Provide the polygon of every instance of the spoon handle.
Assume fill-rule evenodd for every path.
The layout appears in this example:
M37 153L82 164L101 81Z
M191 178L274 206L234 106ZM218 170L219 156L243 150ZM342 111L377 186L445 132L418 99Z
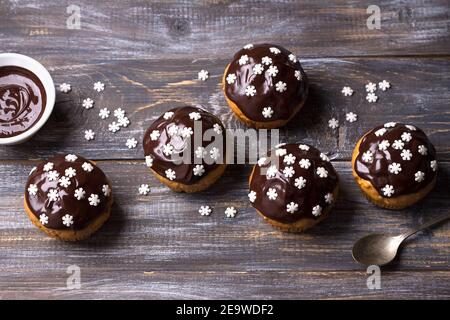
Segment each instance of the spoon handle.
M438 217L429 221L418 227L403 234L404 239L405 239L418 232L440 223L450 218L450 213Z

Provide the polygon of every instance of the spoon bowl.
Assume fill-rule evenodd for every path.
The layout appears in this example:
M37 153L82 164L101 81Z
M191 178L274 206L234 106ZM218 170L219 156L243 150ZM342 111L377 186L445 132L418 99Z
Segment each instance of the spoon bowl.
M371 234L358 240L353 247L352 253L354 260L365 265L376 265L380 266L388 264L396 257L399 246L404 239L404 236L390 236L383 234Z

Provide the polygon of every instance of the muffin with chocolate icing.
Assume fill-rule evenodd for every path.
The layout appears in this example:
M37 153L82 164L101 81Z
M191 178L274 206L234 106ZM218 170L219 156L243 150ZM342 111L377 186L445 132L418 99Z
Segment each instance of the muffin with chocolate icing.
M234 58L226 68L223 78L223 88L226 99L230 107L239 119L248 125L255 128L276 128L284 125L291 120L304 104L308 94L308 80L297 57L289 51L279 46L268 44L253 45L249 44L235 54Z
M367 198L380 207L391 209L401 209L411 205L425 197L433 188L436 182L437 170L436 154L435 149L424 132L415 126L390 122L373 129L366 133L358 142L353 152L352 160L353 176Z
M80 240L88 237L99 229L109 217L113 201L111 184L103 172L92 162L80 156L71 154L56 156L41 163L31 171L26 184L24 205L27 215L35 225L53 238L69 241Z
M315 148L305 144L284 144L269 152L268 156L260 159L254 167L249 180L250 192L248 196L252 205L263 218L272 225L284 231L293 232L301 232L315 225L329 215L337 197L339 188L339 181L338 176L328 157Z
M197 107L186 106L170 110L162 115L149 127L144 136L143 142L146 164L159 180L173 190L179 192L196 192L204 190L213 184L223 173L225 169L225 139L226 131L220 120L209 112Z

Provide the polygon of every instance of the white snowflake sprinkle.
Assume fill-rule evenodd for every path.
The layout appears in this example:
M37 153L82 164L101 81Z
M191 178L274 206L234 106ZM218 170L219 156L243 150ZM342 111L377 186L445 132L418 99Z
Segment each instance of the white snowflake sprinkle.
M215 133L220 135L220 133L221 135L223 131L221 126L217 123L216 122L213 126L213 129Z
M283 173L286 178L290 178L294 176L295 172L294 168L291 166L287 167L285 167L283 171Z
M325 202L328 204L332 204L334 201L334 197L332 193L328 193L323 197L325 198Z
M279 71L277 67L272 65L268 68L267 72L269 76L274 77L277 75Z
M59 173L57 171L53 170L48 172L47 172L46 176L49 181L56 181L59 177Z
M387 149L390 145L389 141L388 140L384 140L380 142L378 146L378 149L382 151L386 151Z
M267 160L267 158L265 157L260 158L257 162L258 165L260 166L264 166L266 164Z
M94 104L94 102L91 98L88 98L84 99L82 103L82 107L88 110L92 108L93 108Z
M97 206L100 202L99 196L96 194L91 194L88 199L90 205L93 206Z
M128 117L124 116L124 117L119 118L117 122L119 126L123 127L127 127L130 123L130 121Z
M375 92L377 87L375 83L369 82L370 83L366 84L365 89L366 87L366 92L373 93Z
M83 188L79 188L77 189L76 189L74 193L74 197L78 200L80 200L84 199L86 193Z
M403 132L401 136L401 139L406 142L407 142L411 141L412 137L411 133L407 132Z
M225 214L227 218L234 218L236 216L237 210L233 207L227 207L225 211Z
M201 206L199 210L197 211L199 212L201 216L208 216L210 215L212 211L209 206Z
M240 66L247 64L249 61L248 55L242 55L239 60L239 62L238 60Z
M369 151L364 152L362 156L362 161L366 163L372 163L373 161L373 154L372 152L368 150Z
M438 168L438 165L436 160L432 160L431 162L430 160L430 166L434 173L435 172L436 172Z
M105 197L109 197L111 193L111 189L109 185L107 184L106 184L102 186L102 191Z
M37 184L30 184L27 190L28 190L29 195L32 196L36 196L38 189L36 185Z
M311 165L311 163L309 159L301 159L299 162L300 167L304 169L308 169Z
M294 75L297 80L300 81L302 80L302 75L300 70L295 70Z
M189 138L194 133L192 128L190 127L185 127L180 130L180 132L181 136L185 138Z
M60 186L65 187L63 188L67 188L71 183L70 179L68 177L64 176L62 177L58 180Z
M272 59L270 57L266 56L265 55L262 59L262 64L267 65L273 64L272 63Z
M319 177L323 178L327 178L328 176L328 171L323 167L318 167L316 171L316 173Z
M378 99L378 97L373 93L368 93L366 97L366 100L370 103L375 103Z
M228 84L233 84L236 80L237 78L235 74L231 73L227 75L226 80Z
M275 188L269 188L266 194L268 196L269 200L275 200L278 196L278 194Z
M402 170L401 165L398 163L394 162L391 164L389 164L388 169L389 172L395 174L395 175L399 174Z
M386 132L387 130L385 128L381 128L379 129L375 132L376 137L377 136L378 137L383 136Z
M193 168L193 172L195 176L202 176L205 172L204 166L202 165L197 165Z
M207 154L207 152L205 148L203 147L197 147L197 150L196 148L195 153L196 157L201 159L205 157Z
M217 147L213 147L210 151L210 156L213 160L217 161L220 157L220 151Z
M384 127L387 128L392 128L396 126L396 122L388 122L384 124Z
M339 121L335 118L331 118L328 122L328 126L332 129L337 129L339 126Z
M390 185L386 184L382 189L383 195L387 197L391 197L394 193L394 189L392 185Z
M245 92L246 96L250 96L252 97L256 95L256 90L255 86L251 85L250 85L246 87Z
M43 167L43 171L46 172L47 172L53 169L54 167L54 163L50 162L47 162Z
M428 149L423 145L419 145L418 148L418 152L422 155L424 156L427 155L428 151Z
M252 203L256 200L257 196L256 192L254 191L250 191L250 193L248 195L249 201Z
M425 180L425 173L424 173L421 171L417 171L415 174L415 181L417 182L421 182Z
M281 52L281 50L275 47L270 47L269 49L271 53L275 54L276 55L280 54Z
M201 116L199 112L193 112L189 113L189 118L192 120L197 121L201 119Z
M115 109L113 113L115 117L119 119L125 116L125 112L122 108L119 108Z
M412 152L408 149L403 149L401 153L401 158L406 161L407 161L411 160L412 156Z
M253 44L250 43L250 44L245 45L243 48L247 50L253 49L254 45L253 47Z
M150 188L148 184L141 184L138 189L139 194L142 195L148 195L150 192Z
M287 89L287 84L285 82L279 81L278 81L275 86L276 86L276 91L282 93L286 91Z
M319 205L317 205L313 207L312 210L312 214L316 217L321 215L322 211L322 207Z
M162 152L163 152L165 156L169 156L173 154L174 146L169 143L170 144L166 144L162 146Z
M296 158L293 154L289 154L285 156L284 157L283 162L287 164L287 165L291 165L295 163Z
M283 148L279 148L275 150L276 157L277 156L281 157L287 154L287 150Z
M152 167L153 163L153 158L149 155L148 154L145 158L145 162L147 167Z
M100 109L99 113L99 117L102 119L105 119L109 117L110 116L110 112L107 108L104 108Z
M65 160L68 162L74 162L79 158L75 155L73 154L69 154L65 156Z
M172 125L167 128L166 127L167 132L170 137L177 136L179 134L179 130L180 131L178 126L174 124L172 124Z
M307 151L311 148L307 145L303 144L299 144L299 149L305 151Z
M264 66L263 68L262 64L255 64L253 68L253 70L252 68L254 74L258 75L262 74L263 70L264 72Z
M108 130L113 133L115 133L120 130L120 125L118 123L114 122L112 122L112 123L108 125Z
M60 92L65 93L69 93L72 89L71 90L71 85L66 83L63 83L59 85Z
M74 221L73 220L73 216L72 216L68 214L67 214L62 217L62 221L65 226L70 227L72 224L73 226Z
M305 178L301 176L297 178L296 178L294 182L295 182L294 185L299 189L301 189L305 187L306 186L306 182L307 182Z
M298 204L294 202L289 202L291 203L287 204L286 209L287 212L292 214L296 212L297 210L298 212Z
M404 142L401 140L395 140L393 144L392 145L393 148L397 150L402 150L404 147Z
M171 119L173 117L174 113L175 112L168 111L170 112L165 112L163 116L164 119L167 120Z
M55 189L49 189L48 194L47 192L47 197L49 200L50 201L58 201L59 199L59 195L57 190Z
M94 84L94 90L98 92L100 92L104 91L105 87L105 84L99 81L95 83Z
M92 164L87 162L84 162L82 165L82 169L87 172L91 172L94 168Z
M291 62L296 63L298 61L297 57L293 54L291 52L288 57Z
M90 130L85 130L84 134L84 138L88 141L93 140L95 137L95 132L93 130L89 129Z
M198 71L198 79L202 81L206 81L209 77L209 72L206 70L202 69L199 73Z
M167 169L166 171L165 169L165 174L168 179L172 181L172 180L176 179L176 175L175 171L171 169Z
M135 138L129 138L131 139L127 139L126 144L126 146L130 149L136 148L138 142L137 141Z
M353 93L354 92L352 88L348 86L344 86L342 90L343 91L341 91L344 96L351 96Z
M390 88L390 83L385 80L382 80L384 81L378 83L378 87L383 91L385 91Z
M272 165L267 169L266 175L268 178L272 178L275 177L278 172L278 170L276 166L277 165Z
M156 141L160 136L160 132L158 130L154 130L150 133L150 137L151 141Z
M39 220L42 225L44 225L48 224L49 218L46 214L42 214L39 216Z
M354 112L350 112L346 114L346 121L350 122L351 123L355 122L356 120L357 122L357 114L353 113Z

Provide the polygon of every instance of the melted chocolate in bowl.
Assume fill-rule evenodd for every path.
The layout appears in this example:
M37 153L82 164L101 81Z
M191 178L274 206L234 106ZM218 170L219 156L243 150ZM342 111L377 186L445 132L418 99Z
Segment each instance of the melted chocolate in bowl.
M45 106L47 102L47 96L43 84L35 74L28 70L20 67L12 66L2 66L0 69L0 138L6 138L16 136L26 131L36 124L44 112Z

